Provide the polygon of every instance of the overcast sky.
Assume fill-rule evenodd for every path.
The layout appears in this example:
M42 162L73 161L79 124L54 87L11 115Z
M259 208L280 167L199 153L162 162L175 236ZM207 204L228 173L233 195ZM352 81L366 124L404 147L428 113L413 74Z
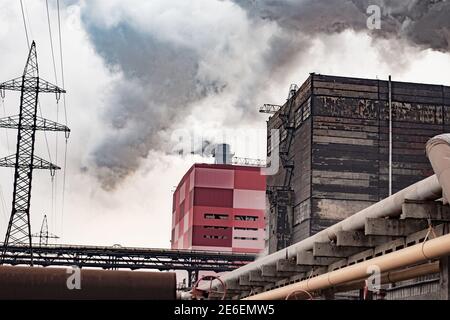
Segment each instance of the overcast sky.
M32 205L32 229L37 232L45 212L49 218L50 231L59 235L64 243L78 244L170 247L172 190L187 169L195 162L211 162L210 158L179 156L172 138L183 130L219 143L219 129L227 133L237 157L264 158L266 116L257 113L263 103L283 104L291 83L301 84L311 72L327 74L386 79L390 73L397 80L450 85L449 24L448 3L423 4L427 1L330 1L318 0L284 1L155 0L149 1L97 0L79 1L61 1L62 35L68 123L72 131L69 141L64 210L62 210L62 171L57 174L54 197L49 172L36 172L33 182ZM27 54L27 46L20 5L18 0L0 0L0 82L19 76L22 72ZM61 83L56 0L48 0L57 66L57 80L53 72L45 0L24 0L29 38L36 40L40 75L48 81ZM0 237L4 236L11 208L12 188L12 171L3 167L0 171L0 184L7 211L0 205ZM43 116L64 123L64 111L61 103L57 106L53 95L41 97ZM52 160L62 167L64 154L64 136L48 132L47 137ZM0 154L5 156L15 152L16 131L0 129ZM366 7L373 3L380 5L383 15L380 30L368 30ZM6 115L18 114L19 95L7 91L5 102ZM49 159L43 132L37 136L37 155Z

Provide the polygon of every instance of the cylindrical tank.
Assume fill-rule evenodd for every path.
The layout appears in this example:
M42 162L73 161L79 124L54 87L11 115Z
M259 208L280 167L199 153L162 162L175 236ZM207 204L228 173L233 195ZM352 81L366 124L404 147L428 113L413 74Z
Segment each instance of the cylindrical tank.
M176 274L167 272L120 271L87 269L5 266L0 266L0 299L112 299L117 300L127 299L150 300L171 300L176 299Z

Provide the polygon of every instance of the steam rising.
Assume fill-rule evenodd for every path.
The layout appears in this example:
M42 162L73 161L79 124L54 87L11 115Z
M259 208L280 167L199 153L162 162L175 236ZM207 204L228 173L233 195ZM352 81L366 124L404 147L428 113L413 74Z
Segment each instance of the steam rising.
M284 72L292 65L292 61L299 58L308 47L310 41L322 34L334 34L349 29L370 34L374 40L382 38L403 40L422 49L428 48L445 52L449 50L450 28L450 3L446 1L344 0L305 0L276 1L272 0L250 1L246 0L224 1L215 0L178 1L170 8L165 1L130 1L125 5L120 1L87 1L83 9L83 20L97 51L112 70L118 70L123 76L111 89L105 104L104 119L109 125L110 130L91 154L93 171L105 189L113 189L124 179L134 173L152 150L167 152L171 149L167 132L177 128L177 124L190 115L193 108L213 97L223 98L223 105L216 107L232 111L241 110L242 122L251 122L256 108L272 81L283 80ZM369 5L379 5L382 10L381 30L368 30L366 24L368 16L366 10ZM204 112L213 114L219 110L212 107ZM99 18L95 12L101 12L104 18Z

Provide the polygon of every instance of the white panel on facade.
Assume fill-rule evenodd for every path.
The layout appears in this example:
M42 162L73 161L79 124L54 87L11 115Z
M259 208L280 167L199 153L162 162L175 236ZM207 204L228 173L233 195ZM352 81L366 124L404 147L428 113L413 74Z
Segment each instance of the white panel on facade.
M265 209L266 192L261 190L251 190L235 189L233 193L233 208L256 209Z

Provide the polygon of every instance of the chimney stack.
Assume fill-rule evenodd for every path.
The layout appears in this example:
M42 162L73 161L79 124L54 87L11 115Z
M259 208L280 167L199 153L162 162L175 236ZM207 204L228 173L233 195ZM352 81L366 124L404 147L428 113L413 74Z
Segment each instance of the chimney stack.
M224 144L217 144L214 149L213 151L213 155L215 159L215 164L232 164L232 159L233 155L231 152L231 148L229 144L228 144L222 143Z

